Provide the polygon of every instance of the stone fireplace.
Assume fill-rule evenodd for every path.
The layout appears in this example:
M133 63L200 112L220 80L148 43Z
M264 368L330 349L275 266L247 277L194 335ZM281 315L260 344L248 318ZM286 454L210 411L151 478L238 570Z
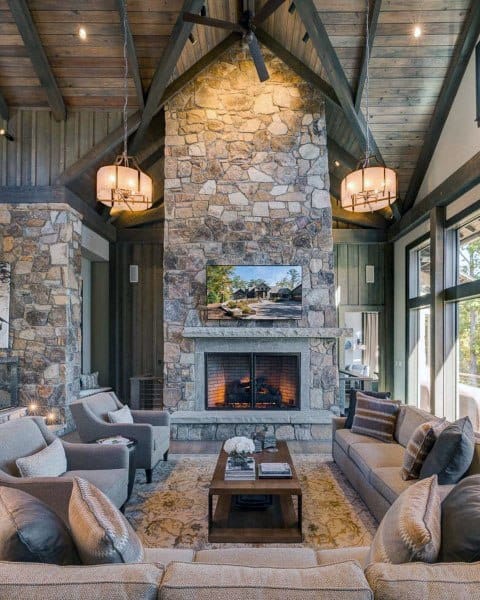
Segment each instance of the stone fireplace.
M260 83L248 53L238 44L175 96L165 108L166 120L165 177L164 328L164 404L172 411L173 435L181 439L220 439L262 422L272 425L279 437L303 439L325 436L331 419L330 407L336 403L338 380L335 339L343 334L336 326L333 247L324 108L320 95L276 57L264 49L270 80ZM210 320L205 311L207 265L301 265L303 297L301 319L270 322ZM262 383L255 374L255 358L249 360L249 384L243 381L247 374L236 376L251 402L241 402L242 410L226 410L227 398L212 400L218 410L206 403L206 377L213 377L208 357L216 352L254 355L273 354L298 356L297 397L285 396L299 410L283 410L260 403L255 411L255 389ZM281 387L275 381L270 388Z

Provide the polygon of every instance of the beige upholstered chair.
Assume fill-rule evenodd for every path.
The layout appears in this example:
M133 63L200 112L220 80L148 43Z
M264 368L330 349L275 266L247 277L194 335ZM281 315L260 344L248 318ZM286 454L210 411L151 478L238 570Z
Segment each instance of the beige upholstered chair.
M90 445L78 443L69 443L61 440L66 454L67 462L67 471L59 477L43 477L21 478L16 463L16 459L32 455L44 449L58 438L49 431L41 417L23 417L0 425L0 485L20 489L48 503L64 521L68 523L68 505L71 493L73 476L77 476L88 480L103 492L120 509L127 499L129 456L126 447Z
M162 457L166 461L168 457L170 435L169 414L165 411L143 410L131 410L134 424L114 423L109 423L107 413L120 409L122 405L116 396L114 392L99 392L69 405L81 440L86 443L104 437L119 435L136 440L135 462L136 468L146 469L147 484L151 482L153 469Z

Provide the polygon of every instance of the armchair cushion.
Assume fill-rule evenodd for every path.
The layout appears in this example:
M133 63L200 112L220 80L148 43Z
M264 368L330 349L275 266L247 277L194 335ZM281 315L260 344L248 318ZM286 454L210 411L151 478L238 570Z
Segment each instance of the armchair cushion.
M29 494L17 489L5 487L0 487L0 561L37 562L64 565L78 564L79 560L73 541L66 527L60 518L45 504Z
M130 411L130 408L126 405L120 409L115 411L109 411L108 413L109 423L128 423L130 424L135 422Z
M55 439L49 446L32 455L16 459L16 464L20 473L21 477L54 477L59 476L67 471L67 461L64 448L60 439Z
M69 521L73 537L83 564L126 563L141 563L144 557L144 553L142 543L125 518L103 493L88 481L75 477L73 483L72 493L69 506Z
M62 477L72 479L76 477L83 479L91 483L102 492L115 506L119 508L125 503L127 498L128 478L128 469L99 470L86 469L84 470L75 470L67 471Z

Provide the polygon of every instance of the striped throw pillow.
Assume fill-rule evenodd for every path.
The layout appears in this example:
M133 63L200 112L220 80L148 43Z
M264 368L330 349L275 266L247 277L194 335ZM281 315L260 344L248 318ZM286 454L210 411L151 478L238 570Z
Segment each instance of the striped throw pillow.
M363 394L357 394L357 399L355 415L352 427L352 432L375 438L388 443L393 442L393 438L400 402L377 399Z
M401 475L403 480L418 479L423 464L428 454L432 448L439 434L446 426L445 418L441 420L428 421L421 424L416 428L411 436L405 449L403 464L401 470Z

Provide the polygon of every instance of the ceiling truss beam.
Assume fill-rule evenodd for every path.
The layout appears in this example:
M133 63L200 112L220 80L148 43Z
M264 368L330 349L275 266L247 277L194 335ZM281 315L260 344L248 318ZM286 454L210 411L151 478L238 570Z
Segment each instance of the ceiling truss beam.
M4 119L6 121L8 121L9 117L9 108L7 103L4 97L0 91L0 117Z
M13 17L26 48L33 67L42 86L46 92L49 104L55 119L59 121L65 120L66 116L66 109L62 95L52 71L32 17L26 0L7 0Z
M369 61L369 56L367 56L366 48L364 48L362 57L359 77L357 87L355 98L355 109L358 114L360 112L362 99L367 77L367 69ZM379 15L381 10L382 0L373 0L373 6L371 6L369 22L369 42L370 54L374 43L378 22Z
M126 0L117 0L117 7L120 19L120 23L123 36L123 24L125 19L126 39L126 47L129 70L134 83L137 97L140 108L143 109L145 105L143 86L138 61L134 41L129 22L127 13Z

